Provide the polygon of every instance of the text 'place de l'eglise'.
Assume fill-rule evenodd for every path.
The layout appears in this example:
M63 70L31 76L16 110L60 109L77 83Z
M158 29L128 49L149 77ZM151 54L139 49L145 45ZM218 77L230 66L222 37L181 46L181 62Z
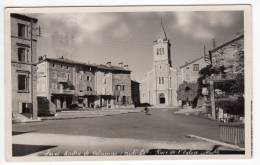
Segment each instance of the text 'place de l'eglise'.
M11 53L12 95L12 117L15 122L30 120L36 120L42 116L55 116L56 112L77 109L87 110L94 109L122 109L133 108L143 106L150 106L160 108L170 108L177 107L181 109L201 111L209 118L225 122L239 121L243 123L244 117L244 43L244 34L237 34L232 40L216 45L215 40L213 40L212 48L207 51L204 45L204 52L199 58L193 59L177 68L172 63L171 56L178 56L171 53L171 40L168 38L162 23L161 28L161 36L154 41L151 50L151 58L153 59L152 70L145 74L142 81L131 80L131 67L124 62L119 62L109 61L104 64L98 64L82 62L66 58L62 55L57 55L57 58L49 58L48 55L37 55L37 41L40 36L41 30L38 24L38 19L19 14L11 14Z

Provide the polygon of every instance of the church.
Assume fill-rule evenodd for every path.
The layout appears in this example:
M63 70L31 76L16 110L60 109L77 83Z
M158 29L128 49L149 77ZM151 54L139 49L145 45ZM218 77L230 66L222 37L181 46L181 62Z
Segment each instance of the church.
M176 93L178 85L177 74L177 69L172 66L171 55L171 45L170 41L167 37L163 24L161 24L161 34L159 38L153 42L153 61L152 68L145 76L140 85L140 97L141 103L148 103L155 107L172 107L177 106L177 93Z

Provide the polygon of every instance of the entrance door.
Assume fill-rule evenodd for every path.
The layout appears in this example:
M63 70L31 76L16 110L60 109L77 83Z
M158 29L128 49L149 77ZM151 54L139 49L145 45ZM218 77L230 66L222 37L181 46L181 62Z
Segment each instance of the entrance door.
M159 103L161 104L165 104L165 96L162 92L160 95L159 93Z
M122 99L122 104L125 105L126 105L126 96L123 96Z

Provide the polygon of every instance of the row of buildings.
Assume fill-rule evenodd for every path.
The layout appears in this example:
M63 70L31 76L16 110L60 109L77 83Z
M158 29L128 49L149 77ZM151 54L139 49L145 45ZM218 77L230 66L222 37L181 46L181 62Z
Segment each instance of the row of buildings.
M112 65L111 61L104 64L92 64L79 62L64 58L62 56L58 58L49 58L45 55L37 58L37 40L40 35L40 29L37 19L24 15L12 13L10 21L11 25L11 66L12 88L12 114L14 119L27 118L36 119L38 115L55 114L57 110L79 107L98 108L104 107L108 108L127 107L139 104L139 83L131 80L131 71L128 69L128 65L124 65L121 61L118 65Z
M103 65L90 64L86 63L82 63L63 58L64 57L56 58L49 58L45 56L39 58L37 66L37 93L38 99L46 99L50 102L55 104L56 109L65 109L70 108L74 104L81 107L94 108L99 108L103 107L110 108L126 107L133 106L131 88L131 71L129 70L127 65L123 65L123 63L119 63L118 66L112 65L110 61Z

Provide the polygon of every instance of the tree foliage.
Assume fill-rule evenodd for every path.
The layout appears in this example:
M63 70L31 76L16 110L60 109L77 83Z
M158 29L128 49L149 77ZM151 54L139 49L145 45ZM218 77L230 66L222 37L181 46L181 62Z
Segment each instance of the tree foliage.
M192 83L184 82L184 83L179 85L179 87L177 91L177 99L182 101L185 102L192 102L190 103L194 104L194 99L195 101L198 95L198 84L196 83Z

